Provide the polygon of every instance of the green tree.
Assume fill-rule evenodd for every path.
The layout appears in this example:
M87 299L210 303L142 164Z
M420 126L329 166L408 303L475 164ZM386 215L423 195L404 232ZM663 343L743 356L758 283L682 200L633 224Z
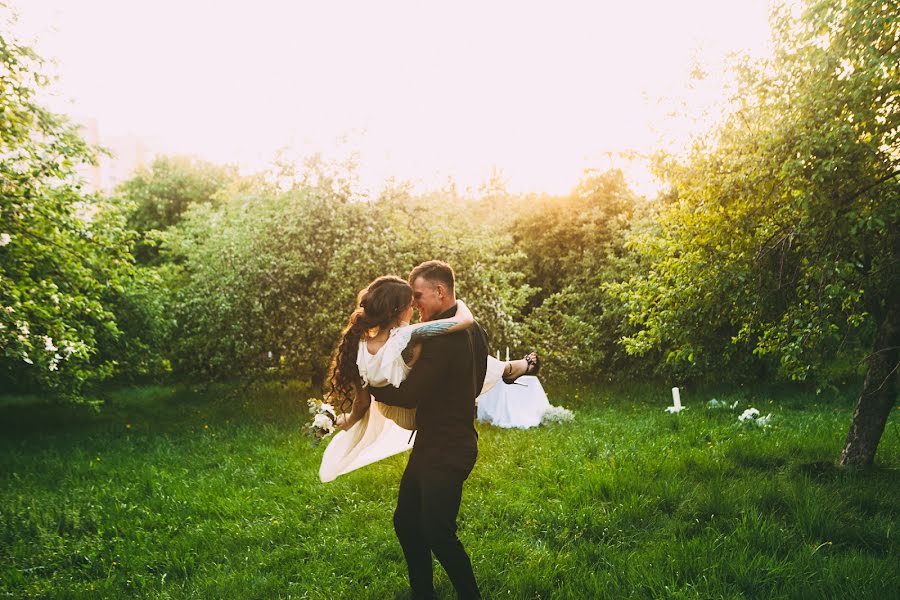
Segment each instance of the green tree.
M513 243L527 255L526 275L530 284L541 290L533 300L537 303L571 285L583 287L589 279L595 282L599 274L610 270L610 260L624 253L624 234L629 228L638 200L629 188L621 171L613 170L606 172L588 171L573 191L566 197L545 197L531 199L513 226Z
M661 210L658 227L634 239L633 245L650 265L647 271L614 289L628 306L636 332L624 340L630 352L638 354L661 348L671 364L699 365L706 370L740 362L749 353L773 358L783 374L795 380L822 379L842 360L866 365L865 379L841 459L842 464L870 465L897 393L900 316L898 273L900 254L900 51L900 5L893 1L851 0L841 3L807 0L798 19L785 8L772 15L777 49L772 60L741 64L738 107L711 139L699 141L688 161L661 160L661 171L673 185L673 195Z
M139 169L133 176L118 187L117 193L123 202L128 221L128 226L139 234L139 242L135 250L135 255L139 263L145 264L158 262L158 251L156 247L155 232L162 231L180 222L189 207L196 204L215 204L222 192L240 180L235 167L218 165L190 157L174 156L161 156L154 159L149 168Z
M119 346L114 347L120 367L118 379L122 381L138 381L169 376L173 369L172 362L177 343L176 321L173 316L175 289L169 286L177 279L172 275L177 269L160 256L159 241L165 231L180 224L192 206L219 206L230 196L253 188L258 182L257 178L239 176L235 167L218 165L190 157L176 156L160 156L155 158L149 167L140 169L117 188L115 201L136 239L134 254L137 262L135 272L111 305L122 333Z
M399 274L405 277L413 266L426 260L441 259L452 265L457 276L457 295L468 303L487 334L492 348L512 347L522 349L525 342L522 317L535 289L525 281L524 271L528 257L514 243L509 224L525 209L526 199L512 196L506 192L497 173L482 190L478 198L459 196L454 186L419 196L405 195L381 198L377 203L384 222L391 227L393 240L402 240L408 257Z
M323 376L340 332L353 308L357 292L377 276L394 273L404 278L416 263L436 257L448 260L458 270L458 288L489 331L506 340L515 339L515 312L523 304L528 292L509 263L516 257L497 253L503 242L487 237L469 219L465 202L454 204L412 198L402 190L393 191L374 201L355 201L344 182L319 171L317 176L302 172L286 192L264 185L228 197L218 206L202 204L190 207L181 223L161 234L163 258L167 264L162 276L172 296L172 315L176 322L172 335L173 368L182 375L209 378L256 376L262 373L319 379Z
M101 356L98 348L115 345L120 333L108 303L129 276L131 260L129 241L121 218L104 202L81 192L75 172L77 164L93 162L94 154L70 122L40 106L34 98L38 89L49 84L41 73L42 61L32 50L0 32L0 382L4 388L47 390L77 398L86 383L99 381L116 370L115 356Z
M633 268L633 257L624 249L625 236L643 205L629 188L621 171L614 170L602 173L589 171L568 197L533 198L526 202L513 226L515 247L525 254L523 269L528 284L540 290L532 298L526 324L526 344L539 350L550 371L583 379L607 379L624 375L629 361L620 344L624 314L621 303L607 291L606 285L620 279Z

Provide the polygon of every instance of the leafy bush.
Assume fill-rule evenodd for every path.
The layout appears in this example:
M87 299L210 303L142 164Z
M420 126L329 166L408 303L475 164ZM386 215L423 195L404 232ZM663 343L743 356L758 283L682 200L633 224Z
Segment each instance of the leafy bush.
M94 152L65 118L45 110L35 99L39 88L48 83L40 73L41 61L32 51L4 34L0 34L0 224L0 388L51 392L78 398L87 385L107 378L118 368L114 350L121 334L108 300L119 293L131 275L130 237L119 214L103 200L84 194L77 181L76 166L94 161Z

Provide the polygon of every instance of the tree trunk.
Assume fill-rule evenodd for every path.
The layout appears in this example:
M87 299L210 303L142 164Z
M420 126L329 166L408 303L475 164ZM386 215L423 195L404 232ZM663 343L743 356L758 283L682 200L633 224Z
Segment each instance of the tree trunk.
M889 305L876 335L871 360L864 382L862 392L854 412L851 427L839 463L844 466L870 466L873 462L876 450L890 413L896 401L900 372L898 360L900 353L900 312L894 300L888 300Z

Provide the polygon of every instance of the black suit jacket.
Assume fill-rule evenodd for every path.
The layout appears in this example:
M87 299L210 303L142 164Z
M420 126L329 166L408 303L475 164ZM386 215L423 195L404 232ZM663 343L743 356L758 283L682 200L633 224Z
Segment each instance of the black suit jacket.
M369 390L376 400L385 404L417 409L415 450L442 449L453 451L477 451L477 433L473 424L476 414L475 399L480 393L485 378L487 355L487 338L481 326L477 323L465 330L429 339L424 342L420 356L406 379L398 388L388 386ZM455 306L435 318L445 318L457 314Z

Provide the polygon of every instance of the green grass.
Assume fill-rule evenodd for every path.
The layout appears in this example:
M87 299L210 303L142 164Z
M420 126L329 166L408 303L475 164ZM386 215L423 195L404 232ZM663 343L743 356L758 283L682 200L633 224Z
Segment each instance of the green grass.
M674 417L662 411L669 399L667 388L577 388L547 385L552 402L576 409L576 422L522 431L480 426L480 457L464 491L459 530L487 598L888 598L900 590L898 524L900 488L900 445L895 412L884 435L874 470L855 472L834 467L850 421L852 398L822 401L791 391L718 393L717 398L775 413L774 427L764 431L735 427L736 413L705 409L711 394L683 393L688 410ZM264 389L148 387L119 391L98 414L90 407L55 407L7 398L0 406L0 597L89 598L404 598L406 586L405 568L390 517L406 456L395 457L322 485L316 475L323 447L313 448L298 432L309 391L297 386ZM435 567L441 598L455 597L443 571Z

